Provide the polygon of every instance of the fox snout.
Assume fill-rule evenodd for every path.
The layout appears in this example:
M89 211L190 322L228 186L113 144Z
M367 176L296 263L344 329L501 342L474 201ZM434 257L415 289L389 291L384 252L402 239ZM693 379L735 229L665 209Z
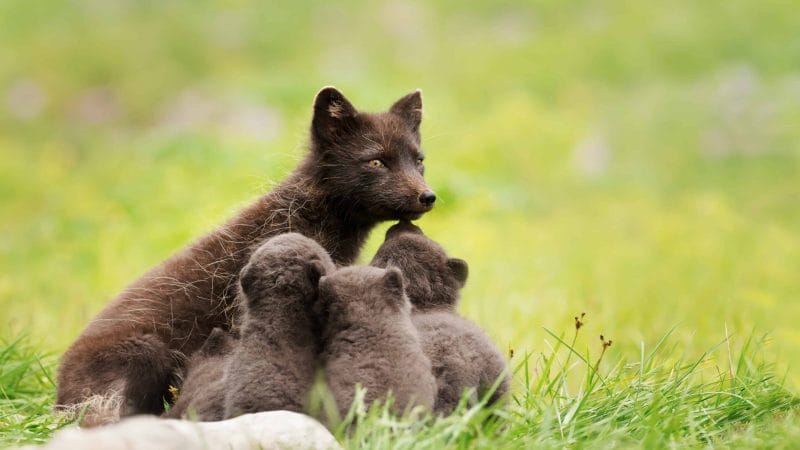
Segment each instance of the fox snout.
M418 199L420 203L424 206L428 207L432 207L436 200L436 195L433 191L429 190L424 190L420 195Z
M394 198L397 203L391 208L396 212L391 219L396 219L415 220L432 209L436 200L436 194L424 182L414 182L407 179L394 184Z
M436 200L436 194L418 175L406 180L406 183L403 183L406 187L405 191L407 196L408 207L414 210L428 211L433 207Z
M426 183L421 173L415 170L404 172L399 184L404 187L410 198L407 199L418 204L411 207L415 209L419 208L427 211L433 207L436 200L436 194Z

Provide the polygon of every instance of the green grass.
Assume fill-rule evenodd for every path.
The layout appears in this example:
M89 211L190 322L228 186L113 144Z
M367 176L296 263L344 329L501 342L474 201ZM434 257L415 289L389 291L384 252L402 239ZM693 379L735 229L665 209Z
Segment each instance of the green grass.
M590 351L584 352L553 333L554 345L546 352L525 355L516 361L515 380L522 382L508 405L496 408L466 407L465 402L455 415L428 421L395 419L383 409L376 408L356 414L354 419L359 425L353 433L339 432L339 437L351 448L562 448L566 447L619 448L642 446L647 448L682 447L700 447L740 439L752 439L754 444L765 448L790 444L773 438L760 441L745 424L760 424L766 418L774 421L779 413L796 414L800 400L786 391L780 379L775 379L772 367L759 359L763 339L751 338L737 352L724 345L696 357L685 355L669 344L668 334L652 349L642 348L639 357L628 360L618 358L604 370L600 367L604 356L612 354L602 352L592 361ZM732 363L727 369L717 373L704 367L712 353L722 349ZM777 427L790 425L790 419L776 421Z
M0 444L21 443L43 443L58 428L66 424L66 420L51 414L51 408L54 400L55 386L53 377L54 367L54 358L43 355L39 349L35 348L27 337L21 336L13 341L0 341Z
M583 349L584 340L578 329L570 338L550 332L544 351L510 357L515 386L506 403L487 407L484 399L476 405L470 405L466 396L455 413L448 417L425 417L415 413L402 417L393 416L384 404L367 408L357 399L350 413L335 430L338 439L348 448L551 448L580 447L624 448L640 445L649 448L723 446L772 448L789 447L800 430L793 418L800 412L800 398L789 392L772 364L764 360L763 351L768 336L751 336L735 349L729 338L700 355L690 355L672 341L671 331L665 335L651 348L641 347L638 355L618 356L607 338ZM0 441L5 442L42 442L67 421L48 412L53 400L52 359L42 359L24 338L3 345L0 362L3 391L0 400ZM713 357L718 352L728 363L726 367L713 365Z
M503 413L507 425L484 428L480 412L419 428L380 426L379 416L351 442L374 447L387 440L400 446L446 439L459 445L648 446L663 437L663 445L780 447L797 440L796 408L788 406L800 383L796 369L800 356L800 233L800 91L798 87L800 13L791 2L719 1L529 1L344 2L338 6L286 1L254 5L221 1L123 2L0 1L0 332L3 344L0 444L45 440L54 421L47 413L54 392L50 382L57 358L104 304L138 275L217 224L286 175L303 153L313 94L324 85L337 85L357 106L377 111L417 86L424 90L423 144L427 155L427 179L442 201L419 225L472 268L459 310L480 324L504 351L513 349L515 366L528 353L531 374L547 354L566 362L565 349L546 330L563 330L577 310L590 314L574 349L597 356L600 333L614 340L599 369L606 383L595 386L562 434L559 420L584 396L588 368L576 354L570 358L566 386L558 393L525 386L524 369L515 374L516 403ZM634 407L628 403L645 395L633 377L642 358L674 327L651 363L647 386L666 386L709 349L716 349L662 400ZM363 251L367 260L381 241L381 226ZM730 375L740 355L753 364ZM745 339L769 332L771 339Z

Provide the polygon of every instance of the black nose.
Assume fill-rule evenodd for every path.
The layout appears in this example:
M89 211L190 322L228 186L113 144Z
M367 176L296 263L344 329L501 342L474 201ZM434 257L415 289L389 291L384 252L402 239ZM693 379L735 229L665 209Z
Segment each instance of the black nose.
M420 195L419 200L423 205L430 206L434 204L436 200L436 195L434 192L430 191L425 191Z

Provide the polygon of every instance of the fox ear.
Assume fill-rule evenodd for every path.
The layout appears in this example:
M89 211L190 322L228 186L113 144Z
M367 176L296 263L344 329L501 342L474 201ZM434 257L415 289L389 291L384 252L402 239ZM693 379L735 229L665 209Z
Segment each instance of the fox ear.
M383 281L384 287L392 293L403 294L404 290L404 286L403 277L401 271L393 266L386 269L386 272L383 277Z
M318 295L316 300L312 306L312 312L320 318L327 316L329 309L329 304L335 294L327 276L324 275L319 278L318 289Z
M198 352L203 355L209 356L221 354L229 342L230 336L219 327L215 327L209 335L205 342L203 344Z
M315 137L326 141L330 141L343 132L353 128L353 119L357 116L358 112L342 93L335 88L330 86L322 89L317 95L314 102L314 110L312 122L312 133Z
M319 278L318 283L318 287L320 296L333 296L334 292L332 287L328 276L324 275Z
M459 283L460 287L464 286L467 280L468 276L468 266L467 262L462 259L456 258L451 258L447 260L447 266L450 270L453 275Z
M318 286L321 277L325 275L327 271L321 261L315 259L308 262L307 267L306 266L308 276L310 280L314 286Z
M394 103L390 108L390 112L402 118L405 123L410 127L413 132L418 133L422 117L422 95L421 90L418 89L413 92L403 97Z
M239 281L240 286L243 292L247 293L247 292L255 281L255 270L251 264L247 264L240 272Z

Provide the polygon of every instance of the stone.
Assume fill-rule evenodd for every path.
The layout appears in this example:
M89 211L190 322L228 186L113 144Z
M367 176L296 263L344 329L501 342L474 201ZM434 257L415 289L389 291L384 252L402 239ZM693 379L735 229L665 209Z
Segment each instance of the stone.
M271 411L239 416L235 418L216 422L196 422L185 420L159 418L154 416L136 416L125 419L115 424L90 429L70 428L59 431L49 443L43 446L28 446L19 450L76 450L80 449L129 450L228 449L232 450L269 449L341 449L340 445L324 426L309 416L287 411Z

